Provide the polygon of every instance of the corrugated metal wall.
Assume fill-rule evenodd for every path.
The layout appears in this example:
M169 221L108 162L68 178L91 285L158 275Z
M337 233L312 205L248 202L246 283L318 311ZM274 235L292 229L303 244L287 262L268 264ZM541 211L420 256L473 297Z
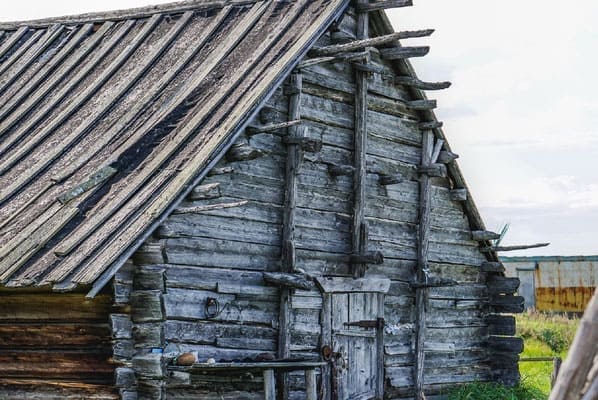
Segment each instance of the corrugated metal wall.
M519 277L521 281L520 294L526 299L526 308L534 307L539 311L576 312L583 312L586 306L590 300L598 282L598 256L570 256L566 257L552 256L545 257L502 257L508 276Z

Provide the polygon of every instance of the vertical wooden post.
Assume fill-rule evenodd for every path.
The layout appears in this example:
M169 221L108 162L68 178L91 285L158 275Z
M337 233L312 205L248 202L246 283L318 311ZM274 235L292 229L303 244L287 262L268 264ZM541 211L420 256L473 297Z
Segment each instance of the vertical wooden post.
M295 256L294 235L297 186L297 179L302 157L302 151L299 145L290 141L287 146L287 157L285 171L285 200L283 212L283 218L281 268L281 272L293 272L295 268ZM290 357L290 322L291 317L290 302L290 289L284 286L280 291L279 326L278 355L279 359L285 359ZM294 120L300 119L300 111L302 80L302 75L298 73L291 74L289 88L290 94L288 120ZM289 395L288 378L287 373L278 373L278 400L287 400ZM287 133L291 138L297 136L299 131L298 126L289 126Z
M315 369L306 369L305 371L306 393L306 399L309 400L317 400L316 381L316 374Z
M376 333L377 357L377 368L376 397L377 400L382 400L384 391L384 320L384 303L385 297L384 293L377 293L377 304L378 308L377 312L378 324Z
M553 370L551 374L551 390L555 385L562 362L562 359L559 357L554 357L553 360Z
M332 312L331 295L328 293L322 293L321 327L321 348L325 345L332 346ZM322 369L322 400L330 400L332 392L332 369L330 364Z
M430 210L431 196L430 179L427 173L422 173L419 178L420 182L420 194L417 259L417 269L416 278L417 282L423 283L426 281L428 266L428 250L430 226ZM416 331L415 354L415 370L414 374L415 390L415 400L422 400L425 398L423 394L424 378L424 345L426 328L425 319L426 298L429 290L423 286L416 288ZM432 131L424 131L423 137L422 160L422 166L424 170L432 164L432 156L434 144L434 137Z
M367 229L364 225L365 223L364 212L366 197L366 162L367 140L367 94L368 90L367 77L367 72L356 69L355 74L356 80L355 109L354 168L354 210L352 232L352 249L354 254L361 254L366 251L367 245L365 230ZM357 14L357 30L356 35L358 40L367 38L369 34L369 14L361 12ZM356 278L361 277L365 274L366 264L355 264L353 267L353 274ZM368 4L368 0L357 0L357 6Z
M275 400L276 396L276 388L274 374L274 369L267 369L263 371L264 387L264 400Z

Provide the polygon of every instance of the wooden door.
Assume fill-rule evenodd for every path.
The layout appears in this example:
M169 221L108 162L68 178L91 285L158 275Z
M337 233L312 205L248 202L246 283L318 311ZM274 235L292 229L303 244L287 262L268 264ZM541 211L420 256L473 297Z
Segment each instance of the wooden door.
M383 360L384 294L388 289L390 281L383 279L366 279L328 278L328 285L321 285L324 290L324 319L329 318L323 325L323 340L331 346L333 354L330 369L330 399L335 400L359 400L382 399L384 371Z

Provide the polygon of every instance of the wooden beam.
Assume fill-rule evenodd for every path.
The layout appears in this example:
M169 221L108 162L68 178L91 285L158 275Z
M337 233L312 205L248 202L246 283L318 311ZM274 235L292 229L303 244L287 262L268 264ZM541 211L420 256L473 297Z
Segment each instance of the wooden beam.
M328 173L332 176L336 177L337 176L351 176L353 175L355 170L354 166L348 165L339 165L329 164L328 167Z
M191 214L214 210L237 207L242 206L247 204L249 202L246 200L243 200L235 202L223 203L205 205L189 207L181 207L174 210L172 214Z
M285 170L285 194L283 212L283 218L281 264L281 273L294 273L296 266L296 256L294 242L295 220L298 183L298 175L303 155L302 147L297 142L287 141L287 156ZM278 355L279 359L287 359L291 356L290 345L291 338L289 325L291 321L290 289L284 286L280 292L279 322ZM289 97L288 119L292 121L301 119L302 74L295 73L290 76L289 87L291 91ZM289 382L287 373L280 373L278 379L279 399L287 400L289 396ZM296 138L299 134L303 135L304 130L299 130L299 125L292 125L287 128L287 138Z
M437 107L437 103L436 100L414 100L406 103L405 106L409 109L419 111L423 111L435 109Z
M380 52L383 58L389 60L404 59L416 57L423 57L429 53L430 47L428 46L416 46L412 47L398 47L381 49Z
M260 127L254 127L250 126L246 128L245 132L249 135L253 135L255 134L275 131L287 128L301 124L303 122L299 119L295 119L297 120L292 120L284 122L272 124Z
M363 62L370 62L370 51L363 51L361 52L356 52L340 53L333 56L315 57L317 58L307 59L299 63L296 68L297 70L315 65L326 63L336 62L340 61Z
M422 90L441 90L449 88L451 86L451 82L446 81L440 82L428 82L422 81L417 78L410 76L395 76L394 81L395 83L411 87Z
M464 188L457 188L456 189L452 189L449 193L451 200L456 201L466 201L468 197L468 190Z
M365 252L361 254L354 254L350 255L349 260L350 264L382 264L384 260L383 254L379 251L368 251L370 252Z
M416 282L425 282L427 277L428 265L428 252L430 233L431 207L431 189L430 176L426 173L420 175L419 180L420 193L418 233ZM416 325L414 378L415 400L424 400L425 398L423 391L424 383L424 361L425 357L424 346L426 331L425 309L428 295L428 289L424 287L416 288ZM429 169L431 165L434 146L434 134L430 131L425 131L423 135L423 142L421 168L425 169Z
M484 247L480 249L481 251L486 253L490 252L507 251L511 251L529 249L534 248L545 247L549 245L551 243L536 243L538 244L524 245L502 246L490 246Z
M587 390L582 400L586 400L596 399L595 395L598 393L596 373L596 357L598 356L596 344L598 341L598 291L595 292L587 307L581 320L574 339L569 351L567 357L561 367L553 389L548 400L560 400L579 399L585 386Z
M304 276L300 274L285 273L277 272L266 272L262 274L265 282L280 286L305 290L310 290L315 288L315 284Z
M365 221L366 181L367 119L368 73L360 70L355 70L355 75L356 83L355 87L354 126L354 169L353 186L354 196L352 230L352 250L354 254L364 254L367 249L367 229ZM369 17L367 13L357 13L356 38L362 42L369 37ZM352 264L352 273L355 278L363 277L367 267L365 263ZM357 0L357 6L367 4L367 0Z
M443 124L443 122L439 121L429 121L427 122L419 122L418 126L420 130L430 130L442 128Z
M500 273L504 272L505 270L503 263L499 262L486 261L481 264L481 272L485 272Z
M379 181L380 185L387 186L387 185L396 184L401 182L404 181L404 177L400 174L396 173L398 174L387 175L383 174L379 175Z
M358 3L356 6L356 12L361 13L371 12L391 8L396 8L412 6L413 5L412 0L389 0L385 1L381 1Z
M447 169L445 165L443 164L435 163L427 166L422 166L418 167L418 173L427 175L431 177L446 177L447 175Z
M454 161L458 158L459 158L459 155L448 150L444 150L442 151L441 151L438 157L437 162L444 164L448 164Z
M434 31L433 29L426 30L397 32L381 36L356 40L348 43L326 46L312 49L309 53L310 56L327 56L364 49L368 47L377 47L398 41L402 39L423 37L430 36Z
M500 238L500 234L494 232L482 230L471 231L472 235L472 239L476 241L485 241L494 240Z
M458 285L458 282L452 279L429 276L423 281L413 281L408 284L414 289L424 288L437 287L442 287L453 286Z

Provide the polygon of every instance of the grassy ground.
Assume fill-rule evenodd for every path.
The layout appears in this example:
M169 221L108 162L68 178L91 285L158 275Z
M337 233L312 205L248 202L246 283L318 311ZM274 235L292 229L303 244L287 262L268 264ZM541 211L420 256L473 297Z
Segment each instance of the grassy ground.
M517 316L517 335L524 337L524 351L520 358L533 357L561 357L564 361L568 349L573 339L580 319L572 319L562 316L537 313L527 313ZM553 366L551 362L520 362L521 384L513 388L507 388L499 385L483 383L477 383L461 387L449 395L449 400L547 400L550 390L550 378Z

